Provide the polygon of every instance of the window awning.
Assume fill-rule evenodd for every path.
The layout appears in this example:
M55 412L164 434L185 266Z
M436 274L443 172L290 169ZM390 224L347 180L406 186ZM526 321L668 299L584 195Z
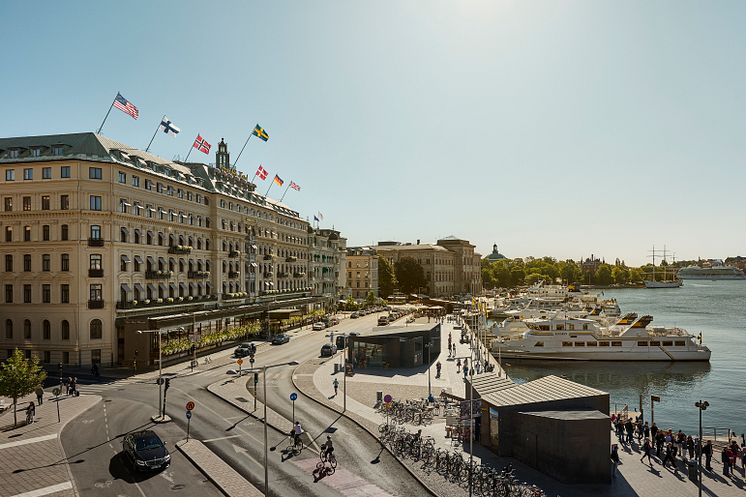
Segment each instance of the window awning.
M163 292L167 292L168 290L168 288L166 284L161 282L160 284L159 282L159 289Z
M155 260L153 256L147 256L146 258L149 263L154 264Z
M148 283L147 286L148 290L149 290L154 293L155 292L157 291L156 286L154 284Z
M134 259L138 264L142 264L143 262L143 261L141 257L142 256L136 255L135 254Z
M135 289L140 291L141 292L145 291L144 290L144 288L141 283L135 283L134 286Z
M181 289L185 289L187 288L187 284L183 282L180 282L179 284L179 288Z
M129 257L125 254L121 255L121 261L126 264L130 263L131 262Z
M159 256L158 259L159 263L161 263L165 264L166 262L164 257Z
M251 265L249 266L256 268L258 267L258 264L254 262L253 262L249 264Z
M129 294L131 291L131 290L130 286L126 283L121 283L120 286L121 291L123 291Z
M171 282L170 284L169 282L169 288L175 290L176 290L176 283Z

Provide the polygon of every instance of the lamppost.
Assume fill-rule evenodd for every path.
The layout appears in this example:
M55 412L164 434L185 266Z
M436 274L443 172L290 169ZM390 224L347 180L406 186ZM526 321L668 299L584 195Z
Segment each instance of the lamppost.
M431 356L430 351L432 343L428 335L428 342L424 344L424 345L427 350L428 354L427 358L428 364L427 370L428 374L428 401L431 401L432 397L431 381Z
M703 442L702 413L709 405L709 401L699 401L695 403L695 407L697 407L699 411L699 442L698 465L698 489L699 497L703 496L702 495L702 458Z

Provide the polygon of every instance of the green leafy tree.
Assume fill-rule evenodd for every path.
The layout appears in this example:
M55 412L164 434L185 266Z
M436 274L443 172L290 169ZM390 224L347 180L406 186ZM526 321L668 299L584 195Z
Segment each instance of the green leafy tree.
M366 298L365 302L367 306L371 306L375 304L376 300L376 297L372 291L369 291L366 296Z
M392 263L385 257L379 257L378 266L379 287L380 295L384 298L388 297L394 293L394 290L398 284L397 278Z
M626 267L622 266L614 266L612 269L611 274L613 281L618 284L626 284L629 279L629 271Z
M415 293L419 292L421 288L426 287L427 283L422 266L414 259L409 257L405 257L396 262L395 267L395 272L401 291L405 293Z
M14 426L17 426L17 403L18 399L30 394L39 386L41 385L46 377L46 373L40 365L38 357L34 356L31 360L27 360L19 349L15 350L8 360L0 366L0 395L8 397L13 399L14 419Z
M611 284L612 280L612 274L610 266L607 264L600 264L596 270L595 275L595 284L603 286L607 286Z
M642 272L639 268L631 268L628 273L628 281L632 283L638 283L642 282L643 279Z

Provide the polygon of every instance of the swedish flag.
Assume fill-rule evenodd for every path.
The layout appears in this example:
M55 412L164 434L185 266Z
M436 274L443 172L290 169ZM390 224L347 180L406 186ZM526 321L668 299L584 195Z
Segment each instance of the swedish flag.
M268 133L259 125L257 124L253 130L252 135L256 136L264 141L268 141L269 137Z

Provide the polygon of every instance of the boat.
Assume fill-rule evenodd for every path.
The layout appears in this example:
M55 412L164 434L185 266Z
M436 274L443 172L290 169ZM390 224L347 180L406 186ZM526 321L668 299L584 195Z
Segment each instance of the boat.
M743 270L733 266L728 266L724 265L708 267L703 267L692 265L680 269L677 274L677 278L681 280L687 279L704 280L741 280L746 279L746 275Z
M710 361L711 350L702 343L702 335L695 337L683 329L649 326L653 319L649 314L636 318L628 325L603 328L594 320L581 318L563 319L553 318L549 319L535 318L523 320L527 330L521 334L504 335L492 342L492 354L502 358L536 360L611 361ZM623 320L629 321L629 314Z
M673 279L669 280L667 278L667 266L663 266L663 280L656 280L655 273L655 261L656 251L654 245L651 253L652 261L652 272L650 280L644 280L644 284L646 288L654 289L669 288L677 288L683 286L683 281L674 274ZM666 249L664 245L663 254L663 262L666 262Z

